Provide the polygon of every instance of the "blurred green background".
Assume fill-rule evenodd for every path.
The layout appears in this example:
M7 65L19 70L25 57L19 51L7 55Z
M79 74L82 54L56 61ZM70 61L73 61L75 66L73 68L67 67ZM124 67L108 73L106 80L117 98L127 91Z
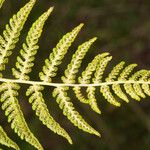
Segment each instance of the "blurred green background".
M11 72L10 68L14 66L17 55L32 23L45 11L51 6L56 6L52 14L46 23L42 36L39 43L40 47L35 62L35 67L33 71L30 75L32 80L39 80L38 73L41 69L45 58L47 58L52 49L56 44L63 34L69 31L82 22L86 24L70 49L58 71L58 75L54 80L54 82L59 82L64 70L71 59L71 56L75 51L78 45L87 40L97 35L98 39L93 47L90 50L83 61L81 71L85 68L89 61L93 59L94 56L105 51L110 52L113 58L107 69L106 74L110 72L111 68L116 64L123 60L127 62L127 64L134 63L139 63L138 69L142 68L146 69L150 68L150 0L37 0L37 2L31 13L27 22L24 27L20 40L16 47L12 56L11 55L9 66L8 64L4 73L5 77L12 78ZM54 134L45 127L41 123L35 115L31 108L25 95L25 91L28 86L22 86L20 93L19 100L20 104L30 128L40 141L46 150L121 150L150 150L150 98L143 99L139 103L131 99L128 105L116 97L123 105L119 108L112 106L102 97L98 89L96 96L100 107L102 111L102 115L99 115L93 112L89 107L78 102L75 96L71 91L69 94L76 108L86 120L90 124L98 130L102 134L102 138L99 138L79 130L70 123L62 113L51 94L52 88L46 88L44 95L49 109L52 115L70 134L74 142L75 143L71 146L62 138ZM28 0L6 0L0 14L0 28L1 34L4 29L6 24L11 16L19 10ZM0 122L10 137L18 143L22 150L31 150L35 149L27 143L21 140L10 130L10 126L7 122L7 118L4 116L4 112L0 111L1 118ZM7 150L7 148L2 146L2 148Z

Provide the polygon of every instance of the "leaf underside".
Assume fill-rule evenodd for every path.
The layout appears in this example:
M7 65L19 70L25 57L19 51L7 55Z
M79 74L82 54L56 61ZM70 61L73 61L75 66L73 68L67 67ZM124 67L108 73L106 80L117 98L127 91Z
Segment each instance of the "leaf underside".
M73 143L71 138L67 131L53 118L45 102L46 101L43 95L45 85L55 86L53 91L51 92L63 113L73 125L86 132L101 137L100 133L87 123L80 113L77 111L72 102L73 98L68 97L68 92L72 90L79 101L89 106L94 111L99 114L101 114L101 110L99 107L96 96L96 89L99 88L99 91L108 102L116 107L120 107L122 102L117 99L122 99L123 101L128 103L130 98L139 101L147 95L150 96L150 70L134 70L137 65L135 64L125 65L123 61L117 64L111 69L107 75L105 71L112 58L109 53L103 53L94 57L92 61L88 63L86 68L82 71L81 75L78 75L85 56L97 38L95 37L79 45L70 62L64 70L64 75L61 77L62 83L53 83L53 78L57 75L59 67L63 59L70 48L70 47L75 40L80 31L83 26L83 23L80 24L71 31L67 33L60 39L47 58L39 73L40 82L30 81L29 75L34 67L34 60L39 48L38 43L42 33L44 25L49 16L54 8L51 7L38 18L32 25L27 35L26 39L23 43L20 52L17 57L15 66L12 70L12 75L17 79L7 79L3 77L3 73L6 69L6 65L9 64L9 59L14 49L16 44L19 40L20 35L28 16L36 1L37 0L30 0L27 4L18 11L10 20L5 29L0 37L0 83L1 81L0 89L2 108L8 118L8 122L11 124L11 128L17 133L20 138L25 140L36 148L36 149L43 150L43 148L39 141L29 128L19 103L18 96L21 83L31 84L25 92L29 102L42 124L55 133L65 138L71 144ZM19 150L18 145L10 139L2 127L0 125L0 143L8 147ZM0 9L4 1L5 0L0 0ZM84 93L82 89L83 88L87 90Z

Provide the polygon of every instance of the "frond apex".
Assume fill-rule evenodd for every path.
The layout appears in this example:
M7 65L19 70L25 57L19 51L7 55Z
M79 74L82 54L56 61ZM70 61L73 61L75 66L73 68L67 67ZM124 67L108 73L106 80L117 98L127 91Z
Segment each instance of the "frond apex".
M52 77L55 77L57 73L58 64L59 65L60 65L62 61L62 60L67 52L69 48L74 41L76 37L81 29L83 25L82 23L76 27L70 32L69 32L63 36L61 40L58 43L54 49L53 47L52 53L50 53L49 57L50 58L45 60L45 65L43 66L43 70L39 74L40 79L44 81L45 82L50 82L52 81Z
M0 71L3 71L5 68L6 63L8 63L8 57L12 54L12 50L16 47L15 46L19 39L20 33L23 28L26 21L31 10L35 3L35 0L31 0L14 15L12 17L9 22L10 23L6 25L6 29L3 32L3 36L0 36Z
M47 20L53 9L53 7L50 7L47 11L40 16L32 25L30 29L26 38L26 42L24 44L23 42L22 49L20 51L20 56L17 57L16 68L13 68L12 71L13 75L17 78L21 80L29 80L29 76L27 75L32 71L32 67L34 66L33 60L34 61L36 53L39 48L39 46L37 44L42 33L43 28L46 20Z

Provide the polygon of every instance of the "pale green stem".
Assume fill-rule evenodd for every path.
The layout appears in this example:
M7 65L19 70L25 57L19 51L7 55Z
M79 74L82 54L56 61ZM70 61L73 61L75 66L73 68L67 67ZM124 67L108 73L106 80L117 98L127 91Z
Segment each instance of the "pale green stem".
M47 86L60 87L66 87L64 86L73 87L88 87L92 86L97 87L106 85L121 84L127 84L125 83L134 84L150 84L150 81L136 81L132 80L124 81L116 81L108 82L104 82L97 84L73 84L57 83L51 83L39 81L29 81L14 79L0 78L0 82L5 82L18 83L22 84L37 85L43 85Z

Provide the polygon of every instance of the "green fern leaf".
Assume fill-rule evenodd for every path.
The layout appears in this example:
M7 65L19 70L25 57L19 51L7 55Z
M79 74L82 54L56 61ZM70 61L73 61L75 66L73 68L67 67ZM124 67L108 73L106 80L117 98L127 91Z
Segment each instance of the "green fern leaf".
M85 71L82 72L82 77L80 77L78 78L78 82L81 84L90 84L91 81L90 81L92 77L93 72L96 70L97 65L100 60L101 59L108 55L110 53L102 53L104 54L100 54L96 56L95 57L92 61L92 62L88 64L87 69L86 67ZM88 99L84 97L81 91L81 87L74 87L74 91L78 100L84 103L88 103L89 101Z
M18 42L20 33L24 25L31 10L35 3L35 0L30 0L25 6L18 11L16 15L12 15L14 16L10 19L9 24L6 25L6 29L3 32L3 36L0 35L0 71L4 70L5 68L5 64L8 63L8 57L12 54L12 50L15 48L15 44ZM2 75L2 74L0 75L1 77Z
M95 57L92 61L92 62L88 64L87 69L86 67L85 71L82 72L82 77L79 77L78 79L80 84L89 84L92 77L93 72L97 69L96 68L101 60L104 60L102 59L106 56L110 54L108 53L102 53L104 54L100 54ZM83 93L82 95L81 88L79 87L75 87L74 90L75 93L77 98L82 102L84 103L88 103L94 111L100 114L101 112L98 107L96 101L95 96L93 95L94 93L92 91L94 90L95 91L94 87L90 87L87 89L88 97L89 98L84 98ZM90 90L91 88L91 91Z
M115 80L119 74L121 70L122 70L125 63L126 62L120 62L120 63L116 65L106 79L106 82L116 81ZM121 89L120 91L120 86L116 85L118 84L113 84L112 87L112 89L117 96L123 100L128 103L129 101L127 97L122 91Z
M117 78L117 77L122 68L123 68L124 62L122 62L115 66L111 72L105 80L107 82L103 83L102 84L100 90L103 95L108 101L109 102L114 105L119 106L120 106L120 102L119 104L115 99L113 95L110 91L110 85L112 85L112 89L116 95L122 99L127 102L129 102L128 98L127 97L122 90L120 85L123 84L125 90L131 97L132 98L136 100L140 100L140 96L144 98L145 96L144 91L148 96L150 93L149 86L149 82L148 78L150 74L148 72L150 71L142 70L138 71L129 78L128 78L132 71L137 65L136 64L132 64L126 67L122 72L119 77L117 81L114 80ZM141 82L140 81L146 82L148 83L143 83ZM142 90L143 87L144 93ZM141 83L138 83L138 81L140 82Z
M78 78L78 82L81 84L89 84L90 82L91 77L93 73L96 69L96 67L101 57L100 53L99 55L96 56L92 61L93 62L90 62L85 70L85 71L82 72L82 77L80 77ZM76 93L76 96L80 102L87 104L89 103L87 102L89 102L87 98L84 97L81 91L81 87L75 87L73 88L75 95Z
M75 83L75 81L76 73L77 73L79 68L80 68L82 61L85 55L89 49L92 44L94 43L97 38L94 38L84 43L78 47L78 49L73 56L69 65L68 65L66 70L65 71L65 76L64 76L61 78L64 83Z
M66 131L62 128L60 126L53 118L50 114L48 109L46 105L41 91L45 90L43 86L36 85L32 85L34 86L30 86L26 93L27 96L30 96L29 101L31 104L32 102L32 109L36 111L36 115L40 117L39 118L42 122L45 125L51 130L55 133L57 133L57 134L62 136L66 138L71 145L72 143L72 141L70 137Z
M70 32L63 36L62 39L61 39L53 50L49 57L49 61L47 58L45 61L45 66L43 66L43 72L40 72L39 76L41 77L39 78L45 82L47 82L45 81L51 82L52 79L51 78L55 76L56 76L57 66L61 64L61 61L69 48L71 45L71 44L75 39L81 29L83 25L84 24L81 24L78 26ZM65 130L60 128L59 124L54 125L54 126L53 130L52 128L48 122L46 123L49 128L58 134L63 136L68 139L69 143L73 144L71 139ZM43 109L45 110L45 114L47 114L48 110L47 109ZM40 91L41 99L43 99L42 94ZM52 118L50 122L54 123L53 119ZM35 93L35 92L36 91L32 92ZM40 109L40 106L39 107Z
M128 103L129 101L127 97L122 90L120 85L118 84L114 84L113 83L112 88L115 94L126 102ZM126 78L129 74L134 68L135 66L136 68L136 64L131 64L133 65L130 65L124 69L120 75L120 77L118 79L119 82L121 80L122 81L126 80ZM124 63L119 67L120 68L118 74L115 76L117 76L123 67ZM118 68L117 66L115 67Z
M36 21L32 26L29 32L28 33L26 40L26 43L23 44L23 49L19 52L21 53L21 57L18 56L16 66L19 70L19 71L15 69L12 70L15 77L20 79L20 80L24 79L25 80L29 78L26 74L30 72L33 65L32 61L34 60L34 55L36 54L38 47L37 45L36 45L40 36L42 32L42 28L43 28L45 22L50 14L52 10L52 8L51 8L40 17ZM22 138L25 138L26 141L32 144L36 147L40 149L42 149L42 147L39 143L38 141L32 134L29 130L26 124L24 118L23 120L23 116L22 112L21 111L21 109L18 114L15 115L17 115L22 114L22 115L19 117L22 117L20 121L22 121L22 129L25 125L25 129L21 131L20 129L17 129L17 132L20 137L20 134L24 134ZM14 99L14 104L15 102L17 106L18 104L18 107L15 107L15 104L13 109L20 109L16 98L17 94L11 96L10 98ZM3 108L4 109L8 108L6 106L5 108L5 103L9 104L10 101L5 101L5 99L4 98ZM12 92L17 93L18 88L16 91L12 89ZM8 84L13 87L13 84L11 83L5 83ZM9 115L8 118L11 121L9 112L7 115ZM7 110L4 112L7 113ZM5 93L8 94L9 97L9 93ZM17 84L16 86L18 86ZM13 117L15 117L14 115ZM13 108L13 105L12 106Z
M88 124L87 123L82 117L75 109L73 106L73 103L69 100L71 99L67 96L67 92L65 92L69 89L68 88L58 87L54 89L53 93L53 97L56 97L56 101L59 105L60 109L64 110L63 111L63 114L76 126L80 129L86 132L97 135L98 136L100 136L100 134Z
M0 126L0 142L1 144L11 148L13 148L17 150L21 150L20 149L16 143L11 140L5 132L3 128Z
M109 86L105 85L102 85L100 89L100 91L103 95L106 100L110 103L114 105L119 107L121 105L115 98L111 93L110 90Z
M21 138L22 139L24 139L31 144L36 147L42 150L43 149L39 142L38 141L31 132L28 127L26 123L22 112L18 103L18 101L16 97L18 94L17 90L19 89L19 85L11 83L7 82L9 83L3 83L1 86L1 102L3 102L2 107L3 110L5 110L5 115L8 116L8 122L11 122L11 126L15 131ZM23 8L21 8L19 12L10 19L10 25L6 25L6 29L3 33L4 39L1 35L0 38L0 43L1 57L0 61L1 65L1 72L4 68L5 70L5 65L8 61L8 57L11 55L11 50L14 49L15 45L19 38L20 32L21 31L28 16L35 2L35 0L31 0L30 2L26 4Z
M140 85L135 83L134 85L133 83L133 89L139 97L145 98L146 97L143 91L142 90L141 86ZM141 77L147 73L147 70L142 70L138 71L134 74L133 74L131 78L128 79L131 80L137 81L140 77Z
M126 80L126 79L131 72L137 65L136 64L132 64L128 66L124 69L119 78L119 80ZM124 86L126 93L127 93L134 99L139 101L140 99L140 98L136 93L133 88L131 84L124 84Z
M103 57L105 58L101 58L101 60L99 62L94 75L93 82L95 84L97 84L101 82L102 76L106 67L108 63L112 58L113 57ZM89 104L94 111L100 114L101 112L98 107L97 104L95 96L95 92L96 88L94 87L88 87L87 90L89 102Z
M110 82L115 80L120 72L122 70L125 63L126 62L121 61L123 62L121 62L115 66L106 79L107 82Z
M146 71L148 72L144 74L140 79L140 81L144 81L147 82L147 80L150 84L150 78L149 80L150 75L150 71ZM142 84L142 89L144 90L145 94L148 94L146 95L150 96L150 88L148 84Z
M40 37L41 36L43 27L45 22L49 16L53 9L54 8L50 8L50 9L39 17L35 22L30 29L26 38L26 43L23 43L22 47L23 47L20 51L21 58L19 55L17 58L16 67L17 69L14 68L12 69L13 75L17 78L21 80L29 80L29 76L26 74L29 74L31 72L31 68L32 68L34 64L33 62L35 58L35 54L36 54L39 47L37 44Z
M43 66L43 72L40 72L39 77L40 75L41 80L45 81L43 82L49 81L47 82L51 82L51 77L54 77L56 74L58 64L59 66L61 62L61 61L69 48L71 45L71 44L75 39L81 29L83 25L84 24L81 24L78 26L70 32L63 36L62 39L61 39L53 50L49 57L49 61L47 58L45 61L45 66ZM41 121L50 129L56 133L66 138L71 145L72 143L72 141L70 137L66 131L62 128L60 126L52 117L49 112L45 104L44 105L44 100L41 92L44 88L36 86L38 88L36 89L41 89L41 91L34 90L36 88L30 87L33 91L31 92L33 93L35 97L36 96L40 95L38 98L38 99L30 97L29 101L34 101L34 103L39 102L37 106L33 109L35 109L37 113L36 113L40 118ZM41 113L38 113L39 107L41 111L42 109ZM27 95L31 95L28 92L27 90Z
M18 103L18 101L16 97L18 94L17 89L18 91L20 87L19 85L14 83L9 83L10 82L6 83L2 83L0 90L1 95L1 99L0 100L3 104L2 105L2 109L5 110L5 115L8 116L8 122L11 122L11 127L18 135L22 139L24 139L32 145L36 147L36 148L41 150L43 149L39 142L34 136L29 129L27 125L22 112Z
M20 80L28 80L29 78L28 74L30 73L32 68L34 64L33 61L38 48L37 43L40 36L41 36L42 30L43 27L45 22L53 9L54 8L50 8L49 10L40 16L32 26L28 34L26 39L26 43L23 44L23 49L20 51L21 57L18 56L17 59L16 68L18 69L13 69L12 71L14 76ZM45 103L41 92L44 88L42 86L34 85L32 86L30 86L26 93L27 93L27 96L31 95L30 99L29 97L29 102L32 103L32 107L34 111L35 109L36 114L43 123L44 124L50 129L60 135L67 138L70 143L72 144L72 140L71 139L65 130L62 128L60 126L52 117L49 112Z
M56 76L57 68L58 70L57 66L61 64L61 61L64 57L67 52L67 51L75 39L81 29L83 25L84 24L81 24L75 28L70 32L63 36L62 39L61 39L53 50L54 51L50 54L49 59L46 59L45 61L45 65L43 67L43 72L41 72L39 73L40 79L44 81L45 82L51 82L52 80L51 78L55 76Z
M63 110L63 114L76 126L80 129L82 129L82 130L98 136L100 136L100 134L88 124L85 121L81 116L75 109L73 106L73 103L69 100L71 99L67 96L67 92L68 88L66 87L56 87L58 88L54 89L53 96L56 97L56 100L59 105L59 107ZM75 80L76 74L81 65L81 63L85 55L90 47L96 39L97 38L94 38L84 43L78 47L78 49L73 56L71 61L66 70L65 71L65 76L62 77L62 81L65 83L75 83Z
M42 93L44 86L55 86L54 90L52 93L64 115L76 126L83 131L100 136L100 134L84 120L80 114L75 109L68 94L71 86L77 98L82 102L87 104L96 112L100 114L101 112L98 106L96 98L96 86L100 87L100 91L106 100L110 103L116 106L120 106L122 104L116 100L116 96L127 102L129 102L127 95L135 100L139 100L146 97L146 95L150 96L150 70L140 70L134 73L132 72L136 65L137 64L131 64L124 68L124 62L121 62L114 67L103 81L105 71L108 64L112 58L108 53L98 54L87 66L80 77L77 77L82 62L91 45L95 42L96 38L94 38L80 45L68 65L61 79L63 83L53 83L51 79L57 75L58 66L62 63L62 60L84 24L81 24L65 35L61 39L49 55L49 59L45 59L45 64L39 74L41 81L30 81L29 73L31 72L33 66L36 53L39 48L37 44L42 33L43 27L53 8L51 8L40 16L33 24L26 38L26 42L22 45L22 49L20 51L20 56L17 57L16 67L11 70L16 79L8 79L2 77L2 71L5 70L5 66L8 61L8 58L11 54L16 44L19 39L20 33L35 2L35 0L30 0L19 12L10 19L9 24L7 24L2 36L0 36L0 83L1 81L0 90L1 97L0 102L2 102L2 108L7 116L12 128L22 139L24 139L36 148L40 150L44 150L36 137L31 132L25 120L17 99L18 93L20 87L19 83L31 85L26 91L26 95L29 96L29 101L32 105L32 108L43 124L47 126L51 130L67 139L70 144L72 144L72 140L68 134L54 119L49 112ZM7 135L0 125L0 143L12 148L19 149L19 148ZM82 87L86 88L86 97L82 92ZM0 9L4 1L5 0L0 0ZM76 77L79 83L76 84Z
M29 76L27 74L31 72L31 68L32 68L34 64L31 62L34 60L34 56L37 52L38 48L37 44L40 37L41 36L43 27L45 22L49 16L53 9L54 8L50 8L47 12L43 13L33 24L29 31L26 39L26 43L23 44L23 49L20 51L21 57L19 56L17 57L17 61L16 65L17 69L13 68L12 71L14 76L20 80L25 80L29 79ZM42 149L42 147L39 143L35 142L33 143L30 144L32 144L39 149ZM32 141L32 143L34 139L32 139L31 132L28 136ZM26 136L25 139L27 138ZM29 136L30 134L30 138ZM28 142L30 142L29 140Z
M118 102L117 101L113 95L111 94L109 86L104 85L103 87L102 85L100 90L103 95L105 98L106 100L107 98L108 102L116 106L120 106L120 103ZM114 81L121 70L123 68L124 62L122 62L120 63L113 68L113 69L106 79L106 82L109 82ZM126 96L122 91L123 90L121 90L119 85L114 84L112 87L112 90L113 88L115 94L122 99L126 101L128 101L127 97Z

